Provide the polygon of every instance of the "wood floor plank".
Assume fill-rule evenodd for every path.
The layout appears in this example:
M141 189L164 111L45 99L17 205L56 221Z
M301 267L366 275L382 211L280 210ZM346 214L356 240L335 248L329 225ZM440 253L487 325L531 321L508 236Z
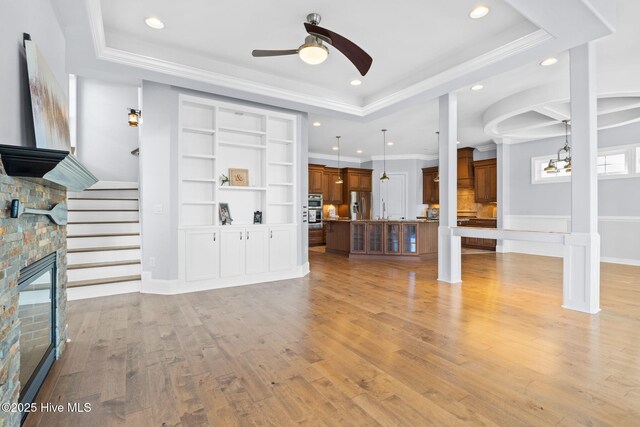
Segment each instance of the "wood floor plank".
M608 264L602 265L602 312L593 316L562 309L562 262L558 259L516 254L463 255L463 286L452 286L436 281L437 259L419 262L350 260L341 256L312 252L310 275L306 278L171 296L131 294L68 302L69 343L61 359L56 362L37 397L37 402L91 402L91 414L31 414L25 426L91 425L100 426L258 426L499 425L640 425L640 295L640 268Z

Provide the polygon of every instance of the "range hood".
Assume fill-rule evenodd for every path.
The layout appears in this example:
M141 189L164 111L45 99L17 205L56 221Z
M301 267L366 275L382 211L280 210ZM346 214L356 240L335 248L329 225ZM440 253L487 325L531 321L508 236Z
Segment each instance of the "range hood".
M79 162L75 156L66 151L7 145L0 145L0 160L3 164L7 175L16 177L41 178L62 186L71 191L82 191L99 181L86 167Z

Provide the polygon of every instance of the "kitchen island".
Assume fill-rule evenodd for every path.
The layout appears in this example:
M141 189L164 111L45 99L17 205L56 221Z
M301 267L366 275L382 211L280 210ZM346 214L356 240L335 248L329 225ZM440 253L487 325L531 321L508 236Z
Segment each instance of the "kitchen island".
M416 259L437 256L438 246L438 220L327 220L326 252L355 257L381 257L385 256L404 257L408 259Z

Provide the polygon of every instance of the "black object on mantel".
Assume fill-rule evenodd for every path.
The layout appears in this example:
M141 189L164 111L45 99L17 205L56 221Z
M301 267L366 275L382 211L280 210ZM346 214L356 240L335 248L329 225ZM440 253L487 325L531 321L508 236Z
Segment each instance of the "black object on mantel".
M96 177L70 153L66 151L7 145L0 145L0 157L7 175L17 177L42 178L64 187L71 191L82 191L98 181Z

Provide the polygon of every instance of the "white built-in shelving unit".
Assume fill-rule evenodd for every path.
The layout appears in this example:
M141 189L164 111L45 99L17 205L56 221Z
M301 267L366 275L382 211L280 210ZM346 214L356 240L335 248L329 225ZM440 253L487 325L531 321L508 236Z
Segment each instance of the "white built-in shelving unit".
M262 282L303 276L306 268L297 264L299 227L296 220L296 210L298 186L296 179L297 119L294 115L185 95L180 95L179 186L179 286L169 292L182 292ZM249 186L222 186L221 175L228 175L231 168L247 169L249 173ZM228 203L233 225L221 225L218 211L221 203ZM262 224L253 224L254 211L262 211Z
M201 226L215 226L219 224L218 203L228 203L234 225L252 224L254 211L263 212L263 225L282 224L294 224L295 187L294 183L296 122L294 116L191 97L182 97L180 109L180 222L182 227ZM230 168L249 169L249 187L221 186L221 174L228 175Z

